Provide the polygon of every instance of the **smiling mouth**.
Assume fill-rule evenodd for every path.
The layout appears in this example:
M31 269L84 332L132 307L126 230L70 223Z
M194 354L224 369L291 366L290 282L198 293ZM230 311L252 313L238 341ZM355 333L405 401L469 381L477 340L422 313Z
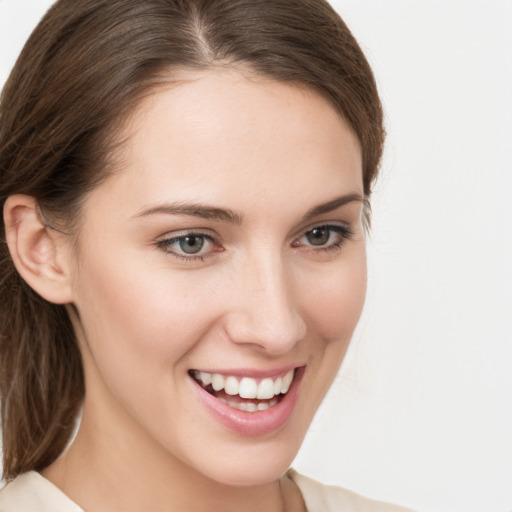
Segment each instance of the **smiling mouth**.
M281 401L289 390L295 376L295 369L292 369L282 375L272 378L255 379L250 377L245 377L239 378L234 376L215 373L211 373L195 370L190 370L189 375L204 389L210 394L227 405L235 409L246 412L254 412L263 411L273 407Z

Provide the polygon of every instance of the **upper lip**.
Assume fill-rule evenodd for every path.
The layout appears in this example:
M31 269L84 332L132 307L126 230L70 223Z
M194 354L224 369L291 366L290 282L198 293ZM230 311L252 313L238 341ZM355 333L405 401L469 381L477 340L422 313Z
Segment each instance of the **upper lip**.
M272 369L237 368L224 369L216 368L218 369L206 368L194 368L190 370L214 374L218 374L243 378L244 377L250 377L256 379L260 379L272 377L278 377L285 374L289 371L305 366L306 365L302 363L297 364L292 364Z

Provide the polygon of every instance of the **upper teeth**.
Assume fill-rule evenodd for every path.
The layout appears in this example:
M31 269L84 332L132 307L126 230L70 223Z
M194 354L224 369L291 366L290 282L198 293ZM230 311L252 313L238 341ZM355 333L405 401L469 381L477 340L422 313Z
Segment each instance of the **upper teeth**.
M270 378L264 378L258 383L255 379L248 377L244 377L239 380L237 377L224 375L216 373L201 372L195 371L193 376L202 382L203 386L208 386L210 383L215 391L223 390L229 395L238 395L242 398L251 399L271 399L276 395L287 393L293 380L294 374L293 368L283 376L274 379Z

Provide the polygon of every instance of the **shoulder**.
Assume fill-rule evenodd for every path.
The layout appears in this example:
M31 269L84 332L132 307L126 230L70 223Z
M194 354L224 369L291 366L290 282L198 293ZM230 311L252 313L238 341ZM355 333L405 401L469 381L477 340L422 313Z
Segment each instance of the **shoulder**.
M85 512L74 503L55 486L35 471L31 471L21 475L5 486L0 492L0 512Z
M354 492L339 487L324 485L314 480L304 476L291 469L287 474L298 486L303 496L308 512L338 512L342 510L345 512L413 512L407 509L394 505L376 501L365 498Z

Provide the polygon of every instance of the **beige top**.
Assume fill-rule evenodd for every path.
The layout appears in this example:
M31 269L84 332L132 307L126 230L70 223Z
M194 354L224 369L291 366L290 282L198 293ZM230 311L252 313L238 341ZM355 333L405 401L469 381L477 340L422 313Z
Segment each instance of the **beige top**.
M36 472L32 471L19 476L0 491L0 512L84 512L82 508L75 504L61 491L48 480ZM325 486L292 470L287 473L300 489L307 507L308 512L409 512L403 508L367 499L353 492L337 487Z

